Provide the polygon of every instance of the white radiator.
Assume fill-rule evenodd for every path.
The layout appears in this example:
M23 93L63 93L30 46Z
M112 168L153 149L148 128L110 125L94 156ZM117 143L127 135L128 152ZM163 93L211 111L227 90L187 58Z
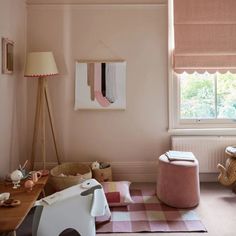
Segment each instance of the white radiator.
M218 163L225 163L225 149L227 146L236 145L236 136L171 136L171 146L172 150L185 151L189 151L193 153L199 162L199 168L201 173L213 173L218 172L216 167Z

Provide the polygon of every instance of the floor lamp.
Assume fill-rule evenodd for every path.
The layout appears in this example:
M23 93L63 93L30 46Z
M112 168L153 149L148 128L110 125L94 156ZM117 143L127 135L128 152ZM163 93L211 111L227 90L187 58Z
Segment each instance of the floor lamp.
M27 59L25 69L25 77L34 77L38 78L38 85L37 94L36 109L34 125L33 137L31 158L30 163L30 169L32 170L34 169L35 155L36 146L38 138L40 142L41 156L43 163L43 168L45 171L46 165L46 159L45 146L46 142L45 137L45 109L47 108L50 123L50 127L52 134L58 164L60 164L60 158L56 139L53 116L51 109L51 104L48 89L46 76L52 76L58 74L58 72L54 57L52 52L32 52L27 54ZM41 132L41 137L39 138L39 132Z

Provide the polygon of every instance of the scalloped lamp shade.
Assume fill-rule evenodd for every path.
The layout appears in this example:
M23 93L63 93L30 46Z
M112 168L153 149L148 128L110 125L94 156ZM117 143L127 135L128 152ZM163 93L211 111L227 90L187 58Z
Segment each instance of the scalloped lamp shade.
M52 52L30 52L29 54L28 52L25 68L25 74L24 72L25 77L41 77L54 75L58 74L58 71L53 54Z

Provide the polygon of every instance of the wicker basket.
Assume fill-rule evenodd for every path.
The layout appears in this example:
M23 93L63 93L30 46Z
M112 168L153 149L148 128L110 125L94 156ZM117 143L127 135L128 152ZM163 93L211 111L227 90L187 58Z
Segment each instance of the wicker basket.
M74 185L81 183L82 180L88 179L92 178L92 175L90 167L84 164L74 163L64 163L53 168L50 172L50 182L55 190L59 191ZM67 176L59 176L63 174ZM76 176L76 174L80 174L80 176Z
M109 167L101 169L96 169L92 170L92 172L93 178L94 178L99 182L103 182L112 181L112 170L110 165Z

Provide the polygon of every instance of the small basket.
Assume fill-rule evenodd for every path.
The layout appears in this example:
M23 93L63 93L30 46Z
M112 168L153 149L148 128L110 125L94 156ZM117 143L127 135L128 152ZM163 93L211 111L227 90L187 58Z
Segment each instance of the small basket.
M110 164L108 167L99 169L93 169L92 172L93 178L94 178L99 182L103 182L112 181L112 170Z
M80 183L84 180L92 178L92 175L90 167L88 165L76 163L64 163L62 164L57 166L51 169L50 173L51 177L50 176L50 181L53 187L58 191ZM67 176L59 176L63 174ZM77 177L76 174L81 174Z

